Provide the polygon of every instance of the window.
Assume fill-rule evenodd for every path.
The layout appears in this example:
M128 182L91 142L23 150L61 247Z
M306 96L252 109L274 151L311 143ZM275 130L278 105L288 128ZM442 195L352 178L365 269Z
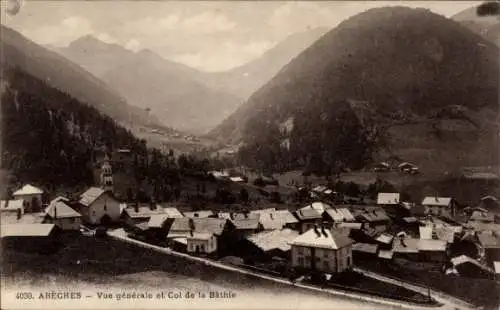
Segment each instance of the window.
M299 257L298 260L298 265L300 266L304 266L304 258L303 257Z
M347 265L350 266L351 264L351 258L349 255L347 258Z
M325 270L329 270L329 265L328 261L324 261L323 264L323 269Z
M107 207L108 206L104 205L104 211L107 211Z
M96 213L95 211L96 210L92 211L92 215L94 215L95 217Z
M324 250L323 255L326 259L329 255L327 254L329 254L328 251Z
M298 247L297 250L298 255L303 255L304 253L303 248L302 247Z
M203 253L205 250L205 248L203 244L199 246L201 247L200 248Z

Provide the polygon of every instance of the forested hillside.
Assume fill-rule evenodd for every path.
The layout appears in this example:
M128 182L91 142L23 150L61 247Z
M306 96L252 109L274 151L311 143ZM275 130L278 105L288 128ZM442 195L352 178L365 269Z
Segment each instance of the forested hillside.
M130 132L119 126L109 117L105 116L89 105L84 104L64 93L49 86L45 82L35 78L16 68L10 68L3 71L2 82L1 119L2 129L2 169L8 170L12 176L11 182L31 182L43 185L49 188L59 185L75 186L81 184L91 184L93 180L91 167L92 151L103 146L114 147L126 146L139 150L145 147Z

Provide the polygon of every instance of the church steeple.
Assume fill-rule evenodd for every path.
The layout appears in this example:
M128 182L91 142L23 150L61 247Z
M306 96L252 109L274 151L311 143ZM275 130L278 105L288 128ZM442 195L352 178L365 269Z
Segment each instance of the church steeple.
M114 187L113 178L113 173L111 164L111 160L106 152L103 163L101 167L101 172L100 176L101 186L104 190L113 192Z

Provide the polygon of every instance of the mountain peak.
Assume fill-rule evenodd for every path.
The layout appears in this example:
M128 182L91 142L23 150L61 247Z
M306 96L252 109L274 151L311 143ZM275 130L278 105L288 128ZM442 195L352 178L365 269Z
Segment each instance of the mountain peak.
M125 51L126 49L122 46L118 44L112 43L108 43L101 40L92 35L86 35L77 39L69 44L68 48L71 49L76 50L99 51Z

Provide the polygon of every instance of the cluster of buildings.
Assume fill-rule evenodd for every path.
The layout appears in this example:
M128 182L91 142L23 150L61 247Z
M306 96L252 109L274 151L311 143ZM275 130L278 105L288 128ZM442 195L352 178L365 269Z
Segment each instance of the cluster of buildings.
M179 209L171 205L128 203L119 202L113 195L113 173L107 158L102 165L99 187L91 187L74 198L59 196L50 201L41 211L33 209L33 205L42 205L42 190L28 184L13 193L12 199L0 201L2 240L31 240L38 245L60 233L81 233L82 225L122 227L131 237L191 254L218 257L232 256L240 259L243 264L268 266L273 265L288 266L305 273L314 272L329 274L340 273L363 261L376 261L387 264L399 259L436 266L444 272L463 276L492 277L500 273L500 225L496 216L488 212L488 204L498 204L497 198L490 196L484 197L482 205L474 208L460 209L452 197L426 197L418 204L401 201L399 193L379 193L376 203L370 205L337 203L333 200L326 202L321 195L336 195L333 191L325 187L315 189L317 200L297 208L283 205L239 212L215 212L210 210L188 211ZM466 215L466 221L460 222L452 219L460 212Z

